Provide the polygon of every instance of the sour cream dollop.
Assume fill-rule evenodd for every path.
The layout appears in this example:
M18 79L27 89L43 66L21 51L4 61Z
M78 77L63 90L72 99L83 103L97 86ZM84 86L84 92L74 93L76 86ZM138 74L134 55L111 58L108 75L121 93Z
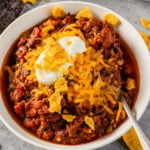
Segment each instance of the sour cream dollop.
M64 37L58 41L59 45L69 54L67 55L72 55L70 56L74 57L78 54L76 53L82 53L86 51L86 47L84 41L80 38L77 36L66 36L68 37ZM59 77L63 76L63 73L61 72L60 71L60 65L56 71L47 70L49 69L45 68L40 68L36 67L35 69L35 73L38 81L43 84L48 85L49 85L56 81ZM47 51L45 49L40 55L35 63L40 65L43 64L47 55ZM63 68L68 69L70 65L72 65L71 63L67 62L61 66L61 67L65 67ZM51 65L50 63L49 65Z

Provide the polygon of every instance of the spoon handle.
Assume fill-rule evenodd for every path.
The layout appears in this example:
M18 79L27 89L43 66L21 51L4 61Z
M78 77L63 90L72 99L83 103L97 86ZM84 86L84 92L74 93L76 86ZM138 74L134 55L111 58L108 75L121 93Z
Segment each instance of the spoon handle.
M146 136L143 131L138 124L133 115L129 107L124 98L123 96L122 98L122 102L125 110L130 120L131 121L134 128L140 140L142 146L144 150L150 150L150 142L148 138Z

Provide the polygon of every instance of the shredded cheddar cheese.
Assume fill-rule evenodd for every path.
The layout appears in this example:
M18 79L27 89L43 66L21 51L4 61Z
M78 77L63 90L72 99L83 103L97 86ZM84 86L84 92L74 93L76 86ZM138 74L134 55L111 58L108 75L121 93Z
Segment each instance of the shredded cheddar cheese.
M54 39L57 39L58 40L64 37L69 36L75 36L75 35L80 37L85 43L86 41L86 40L82 32L78 29L77 29L75 24L70 24L72 25L69 25L65 28L67 28L67 31L63 32L60 32L54 33L50 36Z
M69 77L70 79L75 81L76 82L71 82L71 84L69 85L67 93L66 92L69 101L73 101L76 103L81 103L87 100L91 103L91 105L95 104L98 105L102 105L107 112L111 114L114 114L110 108L109 109L107 105L104 105L104 100L105 98L113 104L116 104L120 92L115 90L112 86L107 84L106 82L102 81L101 77L99 73L103 66L108 67L110 67L104 61L101 52L96 52L92 47L88 46L86 51L85 54L78 54L75 60L74 65L70 66L68 70L69 70ZM93 76L91 71L92 69L96 77L97 76L99 77L95 80L93 84L91 84L93 77ZM95 54L93 55L89 55L93 53Z
M103 105L104 109L110 114L113 115L114 113L107 105Z
M47 38L46 43L44 48L45 50L44 56L44 60L42 64L36 64L36 67L40 69L43 69L53 71L57 71L57 69L61 67L63 65L68 62L71 62L71 58L67 52L58 44L58 42L51 38Z
M116 102L114 98L113 98L111 94L107 93L106 96L109 101L113 104L116 104Z
M52 23L50 19L49 19L43 24L46 25L42 28L41 35L44 39L45 38L48 37L49 33L49 31L53 30L54 29L54 25L52 25Z
M40 46L35 49L33 49L26 54L24 58L27 60L24 64L23 62L23 66L25 69L30 71L30 74L27 78L28 80L37 81L35 73L35 69L36 61L37 60L39 56L42 52L44 49L42 46L43 45Z
M32 92L34 93L35 97L37 97L45 93L41 90L37 89L33 89Z
M15 73L16 77L17 76L21 73L21 69L18 69Z
M92 117L86 116L85 115L84 120L87 126L88 125L93 131L94 129L94 122Z
M123 107L121 102L119 102L119 108L117 112L116 119L117 123L118 122L121 115L121 114Z
M122 108L121 114L121 118L122 120L125 119L126 115L125 109L124 111Z
M37 97L44 94L44 95L48 95L47 96L51 94L52 92L52 91L49 87L49 86L41 84L42 83L38 83L38 88L32 90L33 94L34 92L35 97Z

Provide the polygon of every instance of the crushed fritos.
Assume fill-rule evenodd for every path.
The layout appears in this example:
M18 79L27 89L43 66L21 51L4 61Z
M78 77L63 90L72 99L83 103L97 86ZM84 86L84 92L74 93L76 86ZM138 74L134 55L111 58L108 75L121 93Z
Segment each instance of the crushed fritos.
M94 122L92 117L86 116L84 118L85 124L89 126L93 131L94 129Z
M140 36L141 35L145 42L149 50L150 50L150 36L147 34L143 32L139 31Z
M85 17L89 18L89 19L93 17L93 16L89 8L88 7L84 7L86 8L81 9L77 14L75 18L78 19Z
M119 20L116 16L111 13L108 13L104 15L103 18L105 20L112 26L114 27L118 25L119 24Z
M123 139L127 145L130 150L143 150L143 149L137 135L135 130L133 129L135 128L131 128L127 133L123 135Z
M136 88L135 84L135 80L131 78L128 78L127 81L126 88L129 90L135 89Z
M62 7L58 6L56 7L54 7L53 11L52 9L52 14L53 18L58 19L59 18L63 18L65 15L64 9Z
M140 34L144 40L149 50L150 50L150 35L147 34L141 31L139 31ZM144 19L146 18L141 18L141 20L140 20L143 27L147 29L150 29L150 20Z
M68 122L72 122L76 117L75 115L68 115L64 114L63 113L62 118Z
M150 29L150 20L144 19L146 18L141 18L141 23L144 28Z
M61 96L59 92L56 92L52 94L49 99L50 106L49 111L52 112L56 112L61 113L61 104L62 94Z
M64 77L60 77L55 83L54 86L56 91L60 92L64 92L68 90L67 82L65 78Z
M23 3L29 3L27 2L34 4L38 1L36 0L22 0Z

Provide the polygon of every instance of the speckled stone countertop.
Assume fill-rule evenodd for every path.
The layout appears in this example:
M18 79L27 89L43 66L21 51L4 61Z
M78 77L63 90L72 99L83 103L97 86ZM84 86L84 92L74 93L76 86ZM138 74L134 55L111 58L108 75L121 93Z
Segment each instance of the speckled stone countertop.
M138 30L143 31L149 34L150 36L150 29L149 31L143 28L140 23L140 17L144 17L150 20L150 2L146 2L143 0L87 0L87 2L90 2L98 4L106 7L115 11L125 18L126 19ZM16 18L24 13L29 10L40 5L42 5L50 2L63 1L61 0L50 0L44 1L40 0L34 5L28 4L24 4L18 0L0 0L0 33ZM27 143L15 136L12 132L7 129L1 121L0 122L0 150L44 150L42 149L34 146ZM144 114L140 120L139 123L146 134L149 138L150 140L150 103ZM126 148L122 145L120 141L116 141L104 147L97 149L100 150L125 150Z

